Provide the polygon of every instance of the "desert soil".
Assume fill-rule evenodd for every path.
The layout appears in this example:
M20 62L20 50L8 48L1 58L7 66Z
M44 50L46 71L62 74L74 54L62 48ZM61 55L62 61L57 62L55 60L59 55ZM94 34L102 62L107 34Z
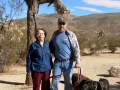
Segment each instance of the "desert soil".
M104 54L100 54L89 56L82 56L81 59L81 68L82 74L90 78L90 79L98 81L100 78L104 78L108 79L108 80L110 84L110 90L120 90L120 78L114 77L110 77L109 74L108 69L109 71L112 66L120 66L120 55L119 53L115 54L105 53ZM32 90L32 86L27 86L23 83L25 83L26 74L26 70L25 65L21 66L19 65L15 65L8 71L10 72L5 73L1 73L0 76L0 90ZM64 84L60 83L59 86L59 90L64 90ZM74 69L74 73L78 72L78 70L76 69ZM63 76L62 75L61 80L63 80Z

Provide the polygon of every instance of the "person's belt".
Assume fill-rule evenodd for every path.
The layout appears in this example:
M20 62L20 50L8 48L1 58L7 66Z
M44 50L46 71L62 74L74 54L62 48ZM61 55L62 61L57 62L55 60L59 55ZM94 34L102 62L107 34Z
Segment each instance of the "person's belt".
M71 59L69 58L66 59L60 60L56 58L54 59L60 62L65 62L69 60Z

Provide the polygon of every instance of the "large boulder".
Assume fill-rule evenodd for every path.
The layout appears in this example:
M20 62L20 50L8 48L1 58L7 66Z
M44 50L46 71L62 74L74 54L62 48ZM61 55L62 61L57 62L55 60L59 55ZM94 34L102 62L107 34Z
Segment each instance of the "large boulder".
M120 66L112 66L109 71L109 75L112 77L119 77L120 79Z

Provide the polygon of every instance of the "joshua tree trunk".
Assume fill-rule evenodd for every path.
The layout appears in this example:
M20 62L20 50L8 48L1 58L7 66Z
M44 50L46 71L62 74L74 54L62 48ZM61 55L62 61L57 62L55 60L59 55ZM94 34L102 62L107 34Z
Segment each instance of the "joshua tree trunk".
M32 6L33 5L29 6L28 5L27 18L27 51L30 45L34 40L34 25L35 27L34 23L35 21L34 20L34 16L33 18L34 15L32 9L31 11ZM29 86L30 85L32 85L32 80L31 75L30 77L27 73L26 76L25 84Z
M37 9L34 7L38 6L37 0L29 0L29 3L27 3L28 7L27 16L27 51L31 43L35 40L34 36L35 28L36 28L35 23L35 14L37 13L38 7ZM32 80L31 75L30 77L27 73L26 76L25 84L28 85L32 85Z
M38 5L37 0L28 0L29 3L27 3L28 7L27 16L27 49L28 49L31 43L35 40L34 36L34 32L36 27L35 26L35 14L37 13L38 9ZM37 7L37 8L36 9L36 7Z
M34 22L35 22L34 19L33 15L34 17L34 15L31 9L28 9L27 16L27 23L28 21L27 26L27 50L30 45L34 40L34 25L35 27ZM29 7L27 8L33 8L31 7L33 6Z

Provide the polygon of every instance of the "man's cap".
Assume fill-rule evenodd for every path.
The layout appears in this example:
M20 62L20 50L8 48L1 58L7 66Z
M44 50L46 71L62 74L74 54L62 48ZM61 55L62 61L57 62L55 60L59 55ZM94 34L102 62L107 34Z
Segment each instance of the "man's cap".
M58 19L58 22L66 22L66 19L62 17Z

